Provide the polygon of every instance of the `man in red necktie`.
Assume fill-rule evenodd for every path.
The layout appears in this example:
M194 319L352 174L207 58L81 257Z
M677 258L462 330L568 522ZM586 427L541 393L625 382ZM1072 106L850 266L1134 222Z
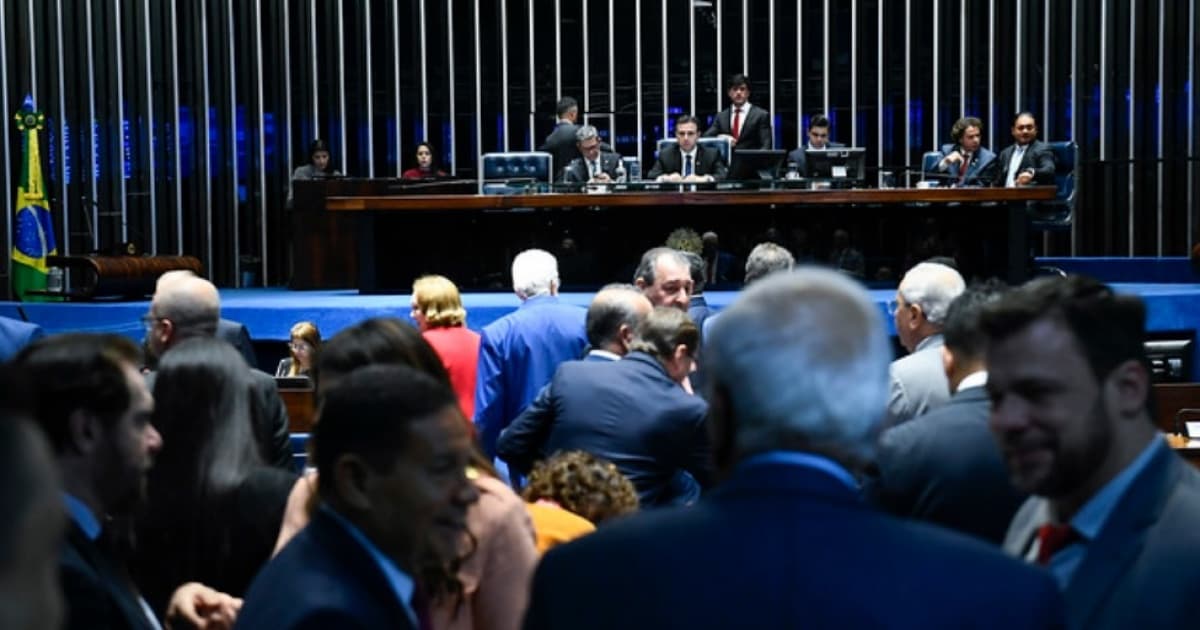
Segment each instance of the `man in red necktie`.
M944 156L937 164L936 170L950 178L958 186L985 185L992 181L997 163L993 152L982 146L981 139L983 123L979 118L967 116L957 120L951 130L951 136L954 142L943 146L941 150Z
M772 132L769 113L763 108L750 104L749 100L750 90L748 77L743 74L735 74L727 83L727 94L731 102L730 107L717 115L708 129L703 133L704 137L727 137L734 149L772 149Z
M1192 593L1200 582L1200 473L1174 453L1156 429L1147 406L1151 384L1142 342L1145 336L1145 307L1139 298L1115 294L1109 287L1087 277L1038 278L985 309L980 322L987 337L988 393L993 405L989 423L1016 488L1034 495L1019 509L1003 543L1007 552L1047 566L1061 586L1072 628L1173 628L1187 625L1194 611L1188 598L1160 596L1184 587Z

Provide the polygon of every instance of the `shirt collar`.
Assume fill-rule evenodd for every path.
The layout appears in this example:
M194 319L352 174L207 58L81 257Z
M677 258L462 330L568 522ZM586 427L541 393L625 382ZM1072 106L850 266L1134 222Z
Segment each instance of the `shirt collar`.
M841 482L854 492L859 492L860 488L853 475L840 464L830 458L817 454L795 451L774 450L755 455L743 460L740 466L763 464L781 464L817 470L833 477Z
M99 537L101 530L101 525L97 517L87 505L80 499L68 493L63 492L63 496L70 519L76 524L89 540L94 541Z
M689 156L689 155L694 157L698 150L699 144L694 145L691 151L686 151L680 148L681 156Z
M983 370L969 374L959 382L956 393L972 388L982 387L986 385L987 381L987 372Z
M1148 465L1160 448L1167 448L1164 439L1152 439L1150 444L1121 472L1112 479L1083 506L1071 519L1070 524L1085 540L1090 541L1095 539L1127 489Z
M747 100L740 108L740 113L744 116L749 112L751 107L751 103ZM736 106L731 104L731 113Z
M348 520L327 505L322 503L321 509L349 534L368 554L384 574L388 583L412 621L414 627L418 626L418 619L412 604L412 599L415 589L415 582L409 575L402 570L376 546L371 542L361 530Z
M588 352L587 356L595 356L614 361L621 359L621 356L609 351L601 349L593 349Z
M925 338L918 343L913 352L914 353L918 352L927 348L943 345L943 335L940 333L936 333Z

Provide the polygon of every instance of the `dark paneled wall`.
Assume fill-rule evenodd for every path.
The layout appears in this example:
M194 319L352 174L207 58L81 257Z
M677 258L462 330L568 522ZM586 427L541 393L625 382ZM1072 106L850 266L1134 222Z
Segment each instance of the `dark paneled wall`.
M426 138L439 147L448 170L473 177L480 151L531 149L551 129L556 98L571 94L620 153L651 158L655 139L671 133L671 119L686 111L708 116L724 105L723 79L742 70L752 77L752 100L772 110L778 146L795 147L812 113L828 112L837 140L867 147L870 165L894 171L919 163L921 153L949 140L949 127L963 113L985 119L985 142L997 150L1008 143L1011 114L1021 108L1038 113L1043 139L1075 139L1081 148L1079 215L1074 230L1046 241L1052 253L1087 255L1184 255L1196 237L1197 169L1196 37L1200 0L857 0L851 1L685 0L2 0L0 14L3 42L1 109L10 117L28 92L50 119L42 150L62 250L78 253L132 242L147 252L197 254L223 285L286 281L285 202L288 176L315 136L329 141L339 169L354 176L392 177L411 165L413 144ZM6 244L10 242L20 142L10 122L3 129Z

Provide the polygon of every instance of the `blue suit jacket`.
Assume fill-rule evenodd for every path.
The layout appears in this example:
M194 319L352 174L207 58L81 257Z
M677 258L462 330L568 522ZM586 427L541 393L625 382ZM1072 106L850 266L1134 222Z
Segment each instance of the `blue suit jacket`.
M526 469L536 460L559 451L582 450L611 461L636 487L642 507L694 501L700 495L698 483L706 485L711 475L704 421L708 406L703 400L684 391L651 355L635 351L617 362L572 361L561 365L549 387L548 399L527 409L506 432L501 457L519 469ZM689 480L683 471L692 474Z
M139 630L150 630L152 626L142 609L136 595L128 585L125 573L97 543L89 540L75 522L67 524L67 530L59 558L59 583L62 589L65 608L64 628L68 630L101 628Z
M807 177L806 159L805 150L810 147L807 142L802 144L799 148L795 149L788 154L788 162L797 164L799 174L803 177ZM844 148L844 144L839 142L829 141L826 148Z
M935 168L938 173L945 174L951 183L967 186L990 186L993 182L998 164L995 153L983 146L973 155L965 177L961 179L960 164L949 164L942 168L940 160ZM941 152L944 157L957 149L959 145L951 144L942 145Z
M17 353L25 346L37 339L46 335L39 325L5 317L0 317L0 362L6 361Z
M500 432L534 399L538 392L551 379L560 363L581 357L587 345L585 329L586 308L561 303L554 296L539 296L525 300L517 310L486 326L481 332L475 401L475 421L482 447L488 456L495 456L495 444Z
M886 431L882 436L874 465L864 487L867 497L878 506L897 515L925 520L980 537L999 545L1003 542L1009 523L1026 496L1011 485L1005 463L987 425L991 407L984 387L973 387L957 393L944 405L910 421Z
M850 487L827 472L784 463L752 462L736 468L732 475L693 507L643 512L548 552L535 575L525 630L556 628L993 628L1000 629L1061 627L1061 599L1049 574L1014 561L977 540L921 523L901 520L867 507Z
M381 570L368 553L343 527L322 511L318 511L311 522L272 560L262 569L249 588L235 627L255 630L260 628L289 629L354 628L414 628L410 618Z
M1114 629L1135 628L1142 630L1193 627L1195 623L1195 605L1200 592L1200 473L1163 445L1124 493L1095 540L1088 544L1086 555L1076 570L1064 593L1068 617L1073 627L1093 629ZM1015 517L1005 542L1005 550L1023 557L1035 538L1038 527L1049 520L1048 504L1044 498L1034 497L1028 500Z

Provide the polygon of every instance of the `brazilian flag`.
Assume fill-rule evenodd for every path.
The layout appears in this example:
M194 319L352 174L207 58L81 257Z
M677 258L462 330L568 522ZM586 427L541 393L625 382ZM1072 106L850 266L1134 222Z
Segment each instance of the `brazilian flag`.
M38 133L45 125L45 116L34 109L32 97L27 96L22 107L15 116L18 129L22 133L23 159L16 200L15 235L12 256L12 278L14 292L18 300L40 300L43 296L25 295L28 290L45 290L47 285L47 256L58 255L51 216L45 192L41 163Z

